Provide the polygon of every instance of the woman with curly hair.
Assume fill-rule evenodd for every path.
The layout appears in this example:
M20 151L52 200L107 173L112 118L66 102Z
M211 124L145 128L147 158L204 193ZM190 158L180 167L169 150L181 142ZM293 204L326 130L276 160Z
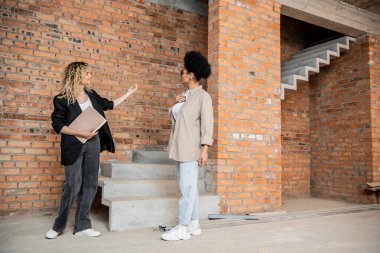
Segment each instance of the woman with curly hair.
M102 126L97 132L85 131L78 131L69 127L70 123L88 107L91 106L105 118L104 111L113 109L123 102L127 98L137 90L137 85L129 89L125 94L113 101L103 98L90 88L92 75L90 73L88 64L84 62L73 62L66 67L63 78L61 93L54 97L54 110L51 116L52 120L52 126L55 132L61 135L61 164L64 165L65 177L58 216L55 220L53 228L46 233L46 238L51 239L55 238L63 232L66 226L70 208L77 197L77 208L75 218L74 234L95 237L100 235L100 232L92 229L91 221L89 217L90 208L95 196L97 189L98 176L100 152L107 150L113 153L115 152L115 148L110 129L107 123ZM84 144L75 137L77 136L87 140Z
M198 191L197 182L199 166L205 165L208 159L208 148L212 145L213 125L213 114L212 101L210 95L204 90L200 84L202 78L208 78L211 73L211 67L206 58L198 52L192 51L186 53L184 59L184 68L181 72L181 79L187 89L185 93L177 96L176 103L171 109L172 121L172 126L168 149L169 153L169 158L176 161L177 173L181 196L179 203L179 224L169 231L161 235L162 239L167 241L184 240L190 239L192 235L201 235L201 229L198 220Z

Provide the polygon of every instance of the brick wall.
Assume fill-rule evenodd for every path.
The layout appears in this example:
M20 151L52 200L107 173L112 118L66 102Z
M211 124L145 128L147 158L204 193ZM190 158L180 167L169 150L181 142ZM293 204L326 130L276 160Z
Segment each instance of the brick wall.
M370 35L369 40L369 58L370 74L371 96L371 107L372 141L372 154L373 164L372 162L373 170L369 174L368 181L379 182L380 180L380 36Z
M281 124L282 132L282 143L281 159L282 165L282 195L285 197L308 197L310 194L310 109L310 86L309 82L299 82L297 85L297 90L285 90L285 100L283 100L281 104L282 126Z
M32 0L26 1L11 1L1 0L0 48L1 60L1 72L0 87L1 91L0 162L0 212L5 213L14 211L58 207L62 181L64 177L60 161L59 136L52 131L49 120L52 109L52 97L59 92L61 85L61 74L65 66L72 61L87 61L92 67L94 88L103 96L111 99L119 96L131 85L139 83L139 91L130 99L114 111L106 113L116 144L116 154L102 153L102 160L128 160L132 149L163 149L167 144L170 126L168 109L174 100L175 95L181 90L180 78L175 69L183 60L184 53L188 50L197 49L207 55L207 19L196 14L139 1L102 1L98 0L80 1L61 1L57 0L43 1Z
M368 196L363 193L363 189L372 172L372 158L370 94L369 49L368 38L365 36L358 39L356 43L338 59L331 61L331 65L321 69L320 73L310 80L311 106L310 112L311 120L311 190L313 196L339 198L357 202L370 202Z
M311 171L311 191L313 195L323 197L338 197L353 201L374 202L373 196L365 195L362 190L366 181L380 181L380 122L377 116L379 112L379 36L363 39L341 58L333 61L331 66L322 69L320 74L313 77L311 84L300 83L297 91L286 91L286 100L280 101L280 60L285 61L301 49L321 38L331 36L330 32L316 32L304 23L281 16L282 29L280 38L280 5L274 1L254 0L210 0L208 28L207 32L207 19L196 14L139 1L83 1L79 0L71 1L11 1L1 0L0 44L1 66L0 88L2 92L0 138L0 213L56 208L59 203L63 173L60 163L59 136L52 131L49 120L52 109L52 97L59 92L62 71L69 62L80 60L88 62L92 67L94 88L105 97L116 98L132 84L139 83L139 91L129 100L114 111L106 113L116 142L117 154L102 153L102 160L128 161L132 149L163 149L167 144L170 125L167 113L177 93L182 89L176 69L187 50L197 49L208 55L214 70L207 87L213 98L215 114L215 145L211 150L211 163L207 188L221 195L221 211L225 213L249 213L255 211L279 209L281 205L281 187L284 196L307 196L310 192L308 179Z
M247 213L255 211L278 209L281 205L281 145L280 56L280 5L274 1L254 0L237 1L233 0L210 0L209 5L209 56L215 72L208 83L212 95L214 99L216 116L215 129L214 165L212 169L217 179L214 186L221 198L221 212L226 213Z
M303 49L306 48L309 42L310 36L304 36L304 34L310 32L310 25L300 21L281 15L281 29L280 27L281 35L281 63L288 61L292 56L296 54Z
M284 197L306 197L310 195L310 151L311 147L310 138L310 83L298 81L297 90L285 90L285 98L281 103L282 125L281 123L282 139L282 149L281 153L282 171L282 193ZM303 49L339 36L343 36L338 33L285 16L281 16L281 62L283 63Z
M297 90L285 90L285 99L281 101L281 141L282 193L282 197L305 197L310 195L310 114L309 109L310 105L309 82L299 82L297 85ZM308 34L313 30L310 25L305 23L285 16L281 16L281 63L285 62L304 48L309 44L312 37Z

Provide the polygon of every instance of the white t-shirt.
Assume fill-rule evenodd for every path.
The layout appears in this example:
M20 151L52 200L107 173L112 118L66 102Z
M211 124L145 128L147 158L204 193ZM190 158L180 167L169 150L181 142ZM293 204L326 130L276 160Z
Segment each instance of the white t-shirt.
M86 102L81 104L79 102L80 109L81 107L82 112L90 106L93 107L92 103L91 102L89 96Z
M177 116L180 110L180 109L185 102L179 102L181 103L177 103L172 107L172 111L171 111L175 121L176 119L177 121ZM189 90L187 90L184 94L184 95L186 98L186 99L188 98Z

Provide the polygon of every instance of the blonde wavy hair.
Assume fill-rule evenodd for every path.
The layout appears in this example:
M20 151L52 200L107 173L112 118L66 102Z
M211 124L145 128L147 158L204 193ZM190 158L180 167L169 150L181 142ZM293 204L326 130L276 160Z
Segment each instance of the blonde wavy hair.
M87 63L83 62L71 62L65 69L63 75L61 94L60 98L65 98L67 99L69 104L74 103L75 103L80 92L79 88L78 88L84 73L85 74L87 70L88 72L89 67ZM90 87L89 89L86 85L84 88L87 92L91 92Z

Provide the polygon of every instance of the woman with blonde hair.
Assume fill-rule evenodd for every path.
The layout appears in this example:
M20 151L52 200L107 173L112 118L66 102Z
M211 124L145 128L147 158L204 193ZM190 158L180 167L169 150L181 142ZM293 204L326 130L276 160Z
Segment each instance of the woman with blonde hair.
M61 164L64 165L65 177L58 216L55 220L53 228L46 233L46 238L53 239L62 233L66 227L70 209L75 199L77 199L77 208L75 218L74 234L95 237L100 235L100 231L93 230L89 216L91 205L96 194L97 188L99 164L100 152L107 150L113 153L115 152L115 147L108 123L105 123L97 132L87 131L77 131L69 127L76 117L80 115L87 107L91 106L105 118L104 111L113 109L123 102L123 101L137 90L137 85L129 89L125 94L113 101L103 98L90 88L92 75L91 75L88 64L84 62L72 62L65 68L63 79L61 93L54 97L54 110L51 116L52 120L52 126L55 132L61 135ZM80 137L87 140L84 144L75 137Z

